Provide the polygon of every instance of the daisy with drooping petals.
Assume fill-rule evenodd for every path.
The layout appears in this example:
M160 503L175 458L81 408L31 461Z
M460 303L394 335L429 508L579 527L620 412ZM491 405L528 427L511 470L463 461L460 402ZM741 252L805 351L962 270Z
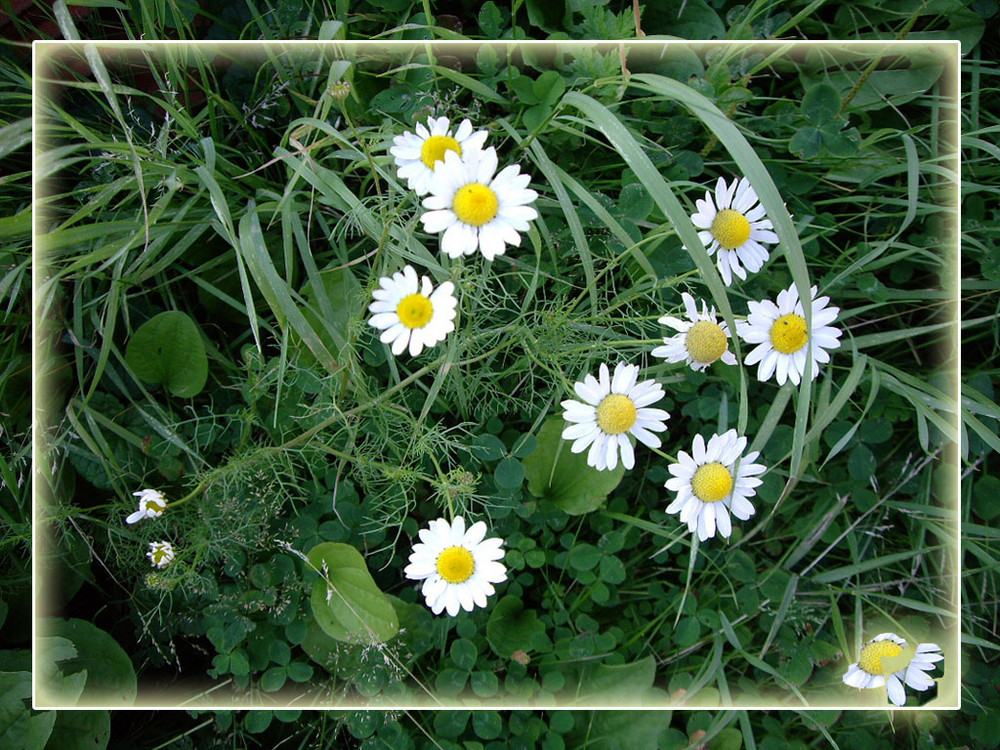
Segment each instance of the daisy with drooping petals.
M746 357L745 364L750 365L760 362L757 375L759 380L766 381L775 373L778 385L783 385L787 379L797 386L809 366L809 380L815 379L819 372L819 363L828 363L831 357L826 350L839 348L841 331L829 325L835 320L840 311L838 307L828 306L830 297L816 297L817 287L811 287L812 329L807 330L803 306L799 298L797 288L793 285L779 293L776 304L768 300L748 302L749 313L746 322L737 328L739 334L746 343L758 345ZM811 361L807 363L807 344L812 338Z
M745 281L747 271L758 272L769 257L769 253L762 243L775 244L778 239L762 205L758 205L758 196L745 177L728 185L721 176L717 183L714 203L711 191L706 191L705 198L696 200L697 211L691 218L709 255L717 253L717 266L726 286L731 285L733 274Z
M674 328L678 333L672 337L664 338L664 346L657 347L652 350L652 355L664 358L670 363L684 362L696 371L703 370L717 360L729 365L735 365L737 361L734 354L728 350L729 331L726 323L717 321L714 307L709 311L706 302L702 301L702 312L698 313L697 306L692 296L684 291L682 297L688 317L687 321L671 316L664 316L659 319L660 323Z
M436 170L444 161L445 154L450 151L463 158L475 151L481 150L488 135L485 130L474 131L470 120L464 118L453 135L448 117L428 118L427 127L420 123L416 124L416 134L407 131L393 138L394 145L388 150L395 158L398 178L407 180L407 186L421 196L426 195L430 190L430 184Z
M929 689L935 682L925 674L933 670L936 662L943 660L944 656L936 644L919 644L913 657L905 668L891 673L882 663L882 659L899 656L907 646L907 642L895 634L886 632L879 634L867 642L862 648L857 662L851 664L843 677L843 683L861 689L868 689L885 687L890 701L899 707L905 705L906 699L904 684L920 692Z
M507 577L506 567L499 561L504 557L503 538L486 538L487 526L481 521L474 523L466 531L464 518L458 515L451 524L444 517L430 522L429 528L418 531L421 542L415 544L404 573L408 579L424 581L421 590L427 605L435 615L445 610L451 616L456 616L460 609L472 612L475 606L487 607L487 597L496 593L493 584L505 581Z
M410 356L417 356L425 346L430 347L441 341L453 330L457 302L453 294L454 286L451 281L444 282L435 290L430 279L424 275L419 280L413 267L407 264L402 271L380 279L380 288L373 292L374 301L369 305L369 311L374 313L368 324L381 330L380 341L391 344L392 353L397 356L409 347Z
M166 541L150 542L150 551L145 554L155 567L161 569L166 567L174 560L175 554L174 550L170 542Z
M133 493L133 496L139 497L139 509L126 518L127 524L133 524L145 518L152 518L159 517L163 513L167 506L167 502L163 494L156 490L147 488Z
M763 482L756 476L766 471L766 467L752 462L760 455L757 451L742 455L747 445L747 437L739 437L736 430L732 429L720 435L713 435L706 444L701 435L696 435L693 442L693 456L681 450L678 455L679 462L669 466L668 471L674 476L665 483L666 489L677 492L676 499L665 509L668 514L680 513L679 520L687 525L692 533L696 532L701 542L718 534L727 539L733 530L729 513L741 520L747 520L756 512L748 498L756 494L755 488Z
M423 205L427 210L420 218L426 232L441 233L441 250L451 258L472 254L479 248L488 261L504 253L507 245L520 246L520 232L528 230L530 221L538 217L537 211L528 205L538 198L537 192L527 187L531 176L520 173L518 164L507 166L493 177L499 163L495 149L490 147L462 158L454 151L445 152L444 165L439 165L430 184L430 195L423 199Z
M565 411L564 418L570 424L562 431L562 439L573 440L571 451L578 454L590 446L586 462L599 470L614 469L617 465L620 450L622 464L627 470L634 467L634 450L629 438L630 434L649 447L658 448L661 444L659 437L652 433L666 431L665 421L671 416L666 411L647 407L663 398L664 394L661 386L653 379L637 383L639 367L620 361L611 376L607 364L600 364L598 380L588 373L583 382L576 382L573 389L583 402L571 399L560 402Z

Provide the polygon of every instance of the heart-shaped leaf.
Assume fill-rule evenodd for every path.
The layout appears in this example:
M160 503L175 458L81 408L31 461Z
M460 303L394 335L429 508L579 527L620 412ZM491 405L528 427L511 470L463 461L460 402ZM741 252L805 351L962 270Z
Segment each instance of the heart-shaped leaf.
M208 362L203 341L195 322L185 313L177 311L168 311L156 315L141 326L134 334L128 343L125 355L126 362L137 378L150 383L161 384L174 395L181 398L192 398L202 391L207 381Z
M546 421L538 434L538 444L534 452L523 460L529 490L534 496L550 499L558 508L571 515L578 515L595 510L603 503L609 493L619 484L625 473L624 467L620 464L613 470L599 471L587 464L586 452L575 454L570 451L571 443L562 439L561 434L565 424L561 418L555 417Z

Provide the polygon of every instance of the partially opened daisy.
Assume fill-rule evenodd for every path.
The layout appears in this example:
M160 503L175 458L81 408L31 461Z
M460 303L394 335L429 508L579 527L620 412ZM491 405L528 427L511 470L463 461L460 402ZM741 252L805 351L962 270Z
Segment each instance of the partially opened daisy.
M373 292L374 301L368 307L373 314L368 324L381 330L380 341L391 344L392 353L398 356L408 347L411 356L417 356L425 346L430 347L443 340L454 328L455 309L457 302L453 294L454 286L451 281L444 282L435 290L430 279L426 275L418 279L413 266L407 265L401 271L380 279L380 288Z
M393 138L394 145L388 150L395 158L398 178L407 180L407 186L421 196L426 195L430 190L430 183L437 168L444 163L445 154L450 151L464 158L473 152L482 149L488 135L485 130L474 131L470 120L464 119L453 134L448 117L428 118L427 127L420 123L416 124L416 134L407 131Z
M488 261L504 253L507 245L520 246L520 232L527 231L530 221L538 217L537 211L528 205L537 199L537 192L527 187L531 176L520 173L518 164L507 166L493 177L499 163L495 149L490 147L462 158L454 151L445 152L443 165L439 165L430 184L430 195L423 199L423 206L428 210L419 218L429 233L442 233L441 250L451 258L473 254L478 248Z
M167 506L167 502L163 494L156 490L147 488L133 493L133 496L139 497L139 509L126 518L127 524L133 524L145 518L152 518L159 517L163 513Z
M175 553L171 543L167 541L150 542L150 549L146 554L152 564L157 568L161 569L166 567L175 559Z
M776 304L768 300L748 302L749 313L745 324L738 326L738 333L745 342L758 345L746 356L745 365L759 364L757 376L760 381L767 381L775 374L778 385L783 385L786 379L797 385L808 370L810 381L819 374L819 364L831 361L828 349L839 348L841 331L829 325L835 320L840 311L838 307L828 306L830 297L816 297L817 287L811 287L811 329L807 328L803 307L794 283L789 289L779 292ZM807 343L812 339L811 355L807 363Z
M629 438L630 434L649 447L658 448L661 444L659 437L653 433L665 431L669 413L663 410L647 407L663 398L663 388L654 379L637 383L639 366L619 362L611 376L607 364L600 364L599 379L588 373L583 382L576 382L573 389L583 402L572 399L561 401L565 420L570 423L562 432L562 439L572 440L571 451L578 454L590 446L586 462L599 470L613 469L617 466L620 451L622 465L628 470L634 467L634 450Z
M766 466L752 462L760 455L756 450L743 456L748 438L738 436L737 430L733 429L721 434L712 436L706 444L701 434L694 437L692 456L681 450L678 455L679 462L669 466L668 470L673 476L664 484L667 489L677 493L675 500L665 509L668 514L680 513L679 520L687 525L692 533L697 532L700 542L718 534L727 539L733 530L729 513L741 520L747 520L756 512L748 498L756 494L756 489L763 481L756 476L766 471Z
M725 322L718 323L714 307L709 311L706 302L702 301L702 310L699 314L694 298L686 292L681 294L689 320L685 320L670 316L660 317L659 322L679 332L672 337L664 338L664 346L655 347L652 351L653 356L665 358L669 362L684 362L696 371L703 370L719 359L727 365L735 365L737 361L734 354L728 350L729 331Z
M936 663L944 658L937 644L919 644L915 654L905 668L892 672L881 660L899 656L907 646L907 642L895 634L886 632L875 636L862 647L858 661L850 665L843 678L844 684L861 689L886 688L889 700L899 707L906 704L905 685L921 692L930 688L935 682L925 674L934 669Z
M499 561L504 557L503 538L486 538L487 526L481 521L474 523L466 530L464 518L458 515L451 524L444 517L430 522L428 528L419 530L420 543L415 544L404 573L408 579L423 581L421 590L427 605L435 615L445 611L451 616L456 616L461 608L471 612L476 606L487 607L487 597L495 593L494 585L507 579L506 567Z
M778 239L762 205L758 205L758 197L746 177L728 184L721 176L716 185L714 202L711 191L706 191L705 198L696 200L697 211L691 218L709 255L717 253L717 266L726 285L731 285L734 274L742 280L746 280L746 271L758 272L770 255L763 243L776 244Z

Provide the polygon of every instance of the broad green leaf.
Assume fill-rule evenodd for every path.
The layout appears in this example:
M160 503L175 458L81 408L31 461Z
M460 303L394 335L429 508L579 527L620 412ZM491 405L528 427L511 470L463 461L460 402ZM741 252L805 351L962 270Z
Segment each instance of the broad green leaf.
M589 750L617 750L622 747L631 750L656 750L659 746L659 736L670 726L672 711L596 711L581 715L574 730L566 739L566 747L585 747Z
M57 714L53 711L34 713L29 710L32 693L32 675L28 672L0 672L0 747L28 750L43 750L52 730Z
M397 613L391 603L374 582L359 551L349 544L329 542L315 546L308 554L309 561L324 575L314 586L311 601L315 620L325 632L335 639L349 643L382 643L395 636L399 628Z
M801 77L803 85L807 87L817 83L826 83L835 88L842 97L854 91L854 96L849 103L847 111L854 112L900 106L929 90L941 77L945 66L943 54L929 47L926 52L916 53L908 56L908 66L891 69L875 70L866 76L865 69L847 70L842 67L827 70L824 64L826 52L818 49L810 50L806 55L804 66L807 70L819 68L815 73L803 73Z
M980 518L986 521L992 521L1000 515L1000 480L996 477L987 475L982 477L973 485L973 501L972 505L974 513Z
M107 710L73 711L61 711L57 712L57 718L45 750L104 750L108 745L111 733L110 714Z
M538 101L545 104L554 105L559 99L565 91L566 87L565 81L558 72L550 70L542 73L533 85L533 92Z
M62 671L68 676L87 671L86 688L77 705L132 705L137 693L137 683L135 670L127 653L111 635L87 621L79 619L53 619L46 622L45 629L48 635L64 638L72 642L77 654L73 659L57 660Z
M191 398L199 394L206 384L208 373L208 362L203 342L197 326L189 316L180 311L168 311L156 315L141 326L133 335L126 348L125 360L137 378L150 383L161 384L174 395L181 398Z
M487 0L481 7L478 17L478 20L481 31L489 38L493 39L498 38L503 27L504 23L500 10L492 0Z
M88 674L84 671L66 675L60 667L60 663L75 659L78 654L72 642L66 638L54 636L38 637L36 642L38 681L40 697L38 702L43 705L76 705L84 691Z
M821 132L817 129L809 125L798 130L789 141L789 151L800 159L810 159L815 157L819 154L823 141Z
M520 488L525 476L525 470L523 464L514 457L507 457L499 462L494 472L494 479L498 487L507 490L514 490Z
M832 85L825 83L820 83L809 88L804 95L801 106L804 117L813 125L819 127L824 125L839 114L841 103L840 95Z
M651 655L640 660L625 664L615 665L587 662L578 667L576 675L567 680L567 689L562 696L567 703L579 703L592 705L597 700L606 705L637 705L661 701L663 697L662 692L653 687L656 671L655 661ZM633 747L626 742L622 747Z
M553 417L544 423L538 435L538 445L535 451L522 461L528 480L528 489L534 496L550 499L558 508L571 515L580 515L594 510L601 506L609 493L617 487L625 473L624 467L620 464L612 471L599 471L587 464L586 453L573 454L570 450L571 443L560 438L565 423L561 418Z
M521 599L514 596L504 596L494 607L487 625L486 632L487 639L494 652L503 659L510 659L512 654L518 650L529 651L532 638L538 634L544 634L545 626L538 619L535 610L525 610Z
M733 727L728 727L719 732L708 744L708 750L741 750L743 739L741 731Z

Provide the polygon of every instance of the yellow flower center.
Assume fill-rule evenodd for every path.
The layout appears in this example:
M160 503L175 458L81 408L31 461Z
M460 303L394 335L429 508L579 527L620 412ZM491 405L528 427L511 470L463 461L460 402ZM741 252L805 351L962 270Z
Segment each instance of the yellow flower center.
M699 321L692 326L686 334L685 345L692 359L699 363L711 363L719 359L725 352L727 347L726 334L719 325L710 321Z
M493 190L487 186L479 183L470 183L458 189L455 194L452 208L459 220L465 224L478 227L487 223L495 217L498 211L498 199Z
M455 546L445 549L438 557L436 563L437 572L448 584L459 584L468 580L473 574L475 570L475 562L472 553L463 547Z
M151 510L157 513L162 513L165 509L165 503L159 500L155 499L148 499L146 502L146 506L147 510Z
M431 136L423 142L421 149L421 159L424 165L429 169L434 170L437 162L443 162L445 154L448 150L455 151L460 157L462 154L462 149L458 142L453 138L446 136Z
M619 394L610 394L602 399L596 410L596 420L599 427L605 434L614 435L626 432L635 424L637 417L637 410L632 400L626 396Z
M863 648L860 655L858 663L859 667L870 675L879 675L883 674L882 658L891 657L895 657L901 653L902 647L896 643L890 640L884 640L870 643Z
M697 498L706 503L720 501L729 495L733 485L733 478L731 472L720 463L715 462L701 465L695 473L691 481L692 490Z
M751 226L745 215L733 209L725 209L718 212L712 223L710 231L712 235L720 244L723 248L731 250L738 248L750 238Z
M792 354L803 348L809 339L805 319L797 314L789 314L781 317L772 325L770 336L773 347L778 351L784 354Z
M403 325L411 329L422 328L430 322L433 314L433 306L429 298L421 294L417 293L406 296L402 299L397 307L396 313Z

